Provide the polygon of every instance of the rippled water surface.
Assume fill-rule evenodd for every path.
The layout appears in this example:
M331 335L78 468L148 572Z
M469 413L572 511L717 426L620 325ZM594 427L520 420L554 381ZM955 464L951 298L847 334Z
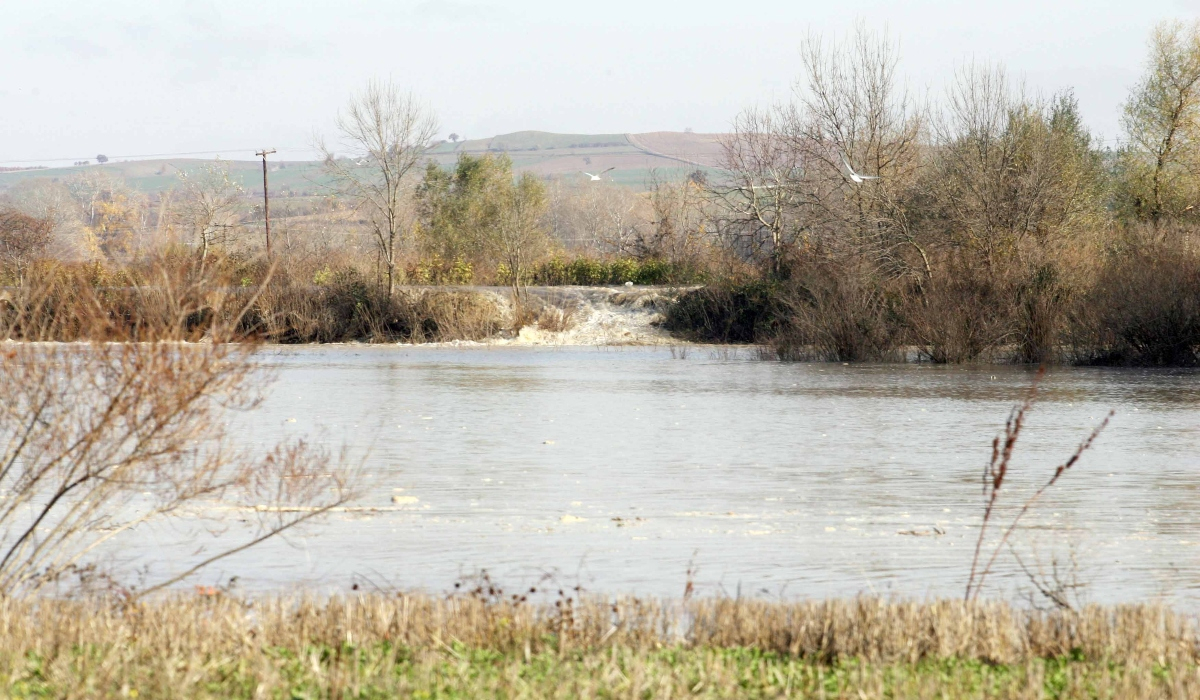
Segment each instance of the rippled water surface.
M344 590L354 581L445 591L459 577L485 568L499 582L526 583L548 573L596 591L680 595L690 564L702 591L763 595L960 595L981 513L980 478L993 438L1033 377L1030 370L1008 367L854 366L763 362L704 348L688 348L686 356L653 348L462 348L331 346L267 351L278 377L262 409L238 418L242 439L266 444L300 434L368 452L372 486L365 504L394 509L341 515L297 538L225 562L222 570L259 589L311 585ZM1050 372L1017 451L1010 504L1050 474L1111 408L1116 412L1110 427L1013 540L1030 569L1058 560L1063 579L1073 573L1096 602L1160 597L1193 606L1200 600L1200 511L1197 445L1200 434L1200 376L1190 371L1059 369ZM1022 587L1024 578L1007 554L996 587ZM393 495L415 497L417 502L393 507Z

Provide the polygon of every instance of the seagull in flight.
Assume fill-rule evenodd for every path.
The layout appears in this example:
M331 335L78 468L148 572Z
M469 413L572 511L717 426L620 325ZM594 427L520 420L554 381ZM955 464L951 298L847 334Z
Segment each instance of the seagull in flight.
M605 170L598 174L594 174L584 171L580 171L584 174L590 177L590 181L601 181L603 175L615 169L615 165Z
M842 154L842 160L845 165L851 180L857 184L861 184L865 181L881 179L877 176L866 176L856 173L846 158L844 154Z

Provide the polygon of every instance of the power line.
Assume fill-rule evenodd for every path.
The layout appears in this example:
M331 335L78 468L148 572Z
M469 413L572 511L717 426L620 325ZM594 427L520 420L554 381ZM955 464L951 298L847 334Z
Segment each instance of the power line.
M108 157L110 161L116 158L130 159L170 157L242 152L254 152L259 149L253 148L221 149L211 149L202 151L146 154L113 155ZM77 161L93 159L95 155L90 156L50 158L0 160L0 164L17 163L34 163L64 161ZM285 148L284 151L302 151L307 149L297 148Z

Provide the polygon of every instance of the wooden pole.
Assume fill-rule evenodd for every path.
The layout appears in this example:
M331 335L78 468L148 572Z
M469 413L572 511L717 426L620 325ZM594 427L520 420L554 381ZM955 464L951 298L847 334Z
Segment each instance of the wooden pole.
M261 152L256 152L255 156L261 156L263 165L264 208L264 219L265 239L266 255L269 260L271 257L271 247L270 234L269 211L268 174L267 163L267 155L276 153L276 149L268 149L264 148Z

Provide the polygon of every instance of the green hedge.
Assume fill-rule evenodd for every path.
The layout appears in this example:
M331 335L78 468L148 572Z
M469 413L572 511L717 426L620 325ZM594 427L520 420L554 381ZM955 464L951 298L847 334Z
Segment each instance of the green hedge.
M604 260L580 257L572 259L566 259L555 257L539 264L530 273L528 283L535 285L577 285L581 286L620 285L629 282L640 285L684 284L697 281L699 276L692 270L657 259L639 260L626 258L611 260Z

